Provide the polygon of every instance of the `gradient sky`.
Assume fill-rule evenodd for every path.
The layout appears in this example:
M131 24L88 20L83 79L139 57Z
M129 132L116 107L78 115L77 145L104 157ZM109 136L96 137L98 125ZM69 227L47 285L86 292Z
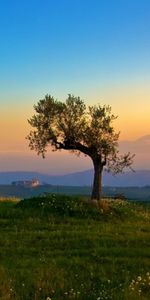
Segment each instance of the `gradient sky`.
M0 108L0 170L20 170L28 169L59 173L77 170L81 168L85 169L90 166L89 161L75 158L70 155L49 153L46 163L36 157L36 153L30 153L25 138L29 131L27 120L33 113L33 105L48 93L63 101L69 93L81 96L88 105L99 103L110 104L114 113L119 116L115 127L121 131L120 139L132 141L150 133L150 0L144 0L72 0L18 1L5 0L0 2ZM47 168L50 161L51 169Z

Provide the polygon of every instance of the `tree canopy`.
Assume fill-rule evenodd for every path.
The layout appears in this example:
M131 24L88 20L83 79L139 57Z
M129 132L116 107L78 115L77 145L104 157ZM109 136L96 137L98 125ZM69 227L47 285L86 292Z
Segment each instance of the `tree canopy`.
M27 137L29 141L29 147L33 150L45 157L48 145L51 145L53 151L60 150L70 150L78 155L81 153L90 157L93 161L95 173L99 177L94 181L98 184L99 193L98 191L93 194L92 198L100 198L101 183L97 183L101 181L98 174L101 174L104 166L110 171L114 173L122 172L125 167L131 168L134 156L129 153L123 155L119 155L118 146L119 132L116 132L113 125L113 122L117 117L112 114L111 106L105 105L101 106L100 104L92 106L86 106L83 100L70 94L69 95L65 102L58 101L48 94L34 106L35 113L29 121L30 124L33 128Z

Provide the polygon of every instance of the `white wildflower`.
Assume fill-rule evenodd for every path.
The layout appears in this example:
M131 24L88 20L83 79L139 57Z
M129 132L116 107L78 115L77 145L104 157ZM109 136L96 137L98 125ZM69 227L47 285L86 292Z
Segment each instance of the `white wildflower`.
M141 278L143 277L139 276L137 277L138 281L141 281L143 279Z

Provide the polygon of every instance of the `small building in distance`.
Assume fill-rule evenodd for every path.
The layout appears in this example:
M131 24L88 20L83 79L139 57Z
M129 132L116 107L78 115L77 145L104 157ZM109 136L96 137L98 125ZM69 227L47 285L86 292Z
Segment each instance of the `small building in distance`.
M14 181L13 180L12 185L22 187L36 187L40 185L40 183L38 179L34 179L30 180L24 180Z

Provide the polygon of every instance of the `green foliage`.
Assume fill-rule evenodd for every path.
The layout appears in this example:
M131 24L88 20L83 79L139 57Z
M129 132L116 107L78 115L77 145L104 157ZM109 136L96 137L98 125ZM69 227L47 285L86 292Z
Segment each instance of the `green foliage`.
M105 214L104 210L96 211L95 207L89 207L85 201L76 197L56 196L45 195L45 197L36 198L20 201L19 203L11 202L0 202L0 245L1 249L0 258L0 299L9 300L27 300L31 299L40 300L45 300L49 297L53 300L66 300L70 299L87 300L101 300L105 299L110 300L124 300L135 299L150 300L150 295L149 282L150 260L149 250L150 244L149 224L150 212L150 206L145 204L131 203L121 200L106 200L103 208L110 207L110 210Z
M84 103L80 98L69 95L65 103L55 100L52 96L47 95L44 99L39 101L37 105L34 106L36 113L29 121L30 125L36 130L31 131L28 137L30 143L29 145L31 149L35 149L39 155L40 154L45 155L46 147L50 144L53 148L53 150L64 149L77 151L76 146L76 142L81 142L83 138L84 134L84 128L86 123L86 119L85 114L86 107Z
M64 217L87 218L91 218L93 219L97 218L100 218L100 213L97 209L96 207L92 207L85 199L81 200L78 196L71 197L66 195L62 195L48 194L47 193L43 196L39 197L35 197L21 201L17 204L17 207L19 207L23 209L27 209L32 210L36 213L43 215L44 217L51 214L61 218Z
M36 114L29 120L29 123L33 128L27 137L29 141L29 147L44 157L48 146L51 145L53 150L66 150L74 152L78 154L82 153L91 157L92 160L95 160L100 163L102 167L108 163L109 170L112 168L115 173L120 172L126 167L130 167L134 157L128 153L126 155L118 156L118 143L119 133L116 133L112 123L116 118L111 111L111 107L105 105L103 106L99 105L86 107L85 102L79 98L81 97L75 97L70 94L64 103L54 99L51 95L46 95L44 99L39 101L34 107Z
M119 156L118 143L119 133L116 133L112 123L116 118L111 111L111 107L106 105L102 106L101 105L86 107L85 102L79 98L81 97L74 97L73 95L69 94L65 102L61 102L48 95L44 99L39 101L34 107L36 113L29 121L29 123L33 128L27 137L29 141L29 147L44 157L48 146L51 146L53 150L65 150L73 152L78 155L81 153L91 158L94 166L94 178L91 198L99 201L101 197L101 176L104 166L107 166L108 171L112 170L115 173L122 172L124 168L129 167L132 165L134 155L129 153Z

